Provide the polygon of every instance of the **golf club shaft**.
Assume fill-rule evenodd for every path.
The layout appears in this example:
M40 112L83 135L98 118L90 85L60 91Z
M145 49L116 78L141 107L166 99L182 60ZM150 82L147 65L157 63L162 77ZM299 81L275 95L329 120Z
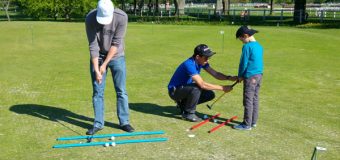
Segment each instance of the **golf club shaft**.
M216 99L210 106L208 105L207 105L210 110L214 104L222 97L228 92L224 92L221 96ZM239 82L237 81L231 85L231 89L232 88Z
M232 89L238 82L239 84L239 81L235 81L231 86Z
M215 100L210 106L211 107L222 97L228 92L225 92Z

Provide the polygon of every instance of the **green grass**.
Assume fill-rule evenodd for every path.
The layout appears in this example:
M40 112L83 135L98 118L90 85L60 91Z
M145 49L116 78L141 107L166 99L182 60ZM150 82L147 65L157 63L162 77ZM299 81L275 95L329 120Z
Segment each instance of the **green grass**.
M0 29L0 145L0 159L261 159L310 159L315 146L319 145L328 148L326 152L318 154L319 159L337 159L340 155L340 98L340 80L339 29L305 29L282 27L256 27L260 32L255 37L265 48L265 67L263 83L260 95L260 114L257 128L248 132L235 131L228 125L211 134L206 132L218 124L208 123L195 131L196 138L189 138L186 131L193 123L181 120L173 103L168 96L166 86L176 67L192 54L194 46L200 43L205 43L218 52L210 61L212 67L227 74L236 74L242 45L234 36L237 26L205 26L129 24L126 40L126 56L128 76L127 81L132 125L139 131L165 130L166 134L151 137L168 137L169 141L161 143L149 143L120 145L115 148L89 147L66 149L52 149L52 146L59 143L55 139L59 137L83 134L93 121L93 112L91 100L91 88L89 72L89 56L86 37L83 23L31 22L0 22ZM212 115L222 112L221 119L227 119L237 114L240 122L243 116L242 97L242 85L238 86L216 103L213 110L208 110L204 104L198 106L198 113ZM117 123L114 88L109 77L106 90L106 127L99 134L122 133L117 127ZM232 83L214 80L204 72L202 77L209 82L221 84ZM222 37L218 32L224 30L224 48L222 51ZM216 92L217 97L223 93Z

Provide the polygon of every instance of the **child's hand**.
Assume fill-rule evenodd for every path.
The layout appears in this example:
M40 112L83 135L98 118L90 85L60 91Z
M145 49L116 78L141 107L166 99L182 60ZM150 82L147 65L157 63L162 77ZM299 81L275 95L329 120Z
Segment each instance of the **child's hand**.
M242 82L244 78L240 77L237 77L237 79L238 83Z

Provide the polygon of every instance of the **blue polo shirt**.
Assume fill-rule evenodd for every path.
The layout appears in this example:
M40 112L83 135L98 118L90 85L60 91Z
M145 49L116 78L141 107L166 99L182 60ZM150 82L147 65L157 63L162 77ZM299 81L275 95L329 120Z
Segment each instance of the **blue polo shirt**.
M252 41L243 45L241 58L240 59L239 69L238 73L238 77L248 78L254 75L259 74L263 74L263 49L261 45L256 41Z
M207 64L203 66L196 63L193 57L190 57L185 61L177 68L168 85L168 89L170 90L171 88L185 85L193 83L192 76L199 74L200 74L200 72L201 68L205 68L204 69L209 67L209 66L208 62Z

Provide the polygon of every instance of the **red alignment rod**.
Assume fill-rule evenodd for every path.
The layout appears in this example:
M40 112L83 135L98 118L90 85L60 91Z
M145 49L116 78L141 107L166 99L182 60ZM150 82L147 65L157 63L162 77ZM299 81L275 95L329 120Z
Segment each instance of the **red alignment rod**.
M233 116L233 117L229 119L215 127L210 130L209 133L211 133L218 129L219 128L225 125L226 124L227 124L233 120L237 119L237 116Z
M220 116L220 113L217 114L211 117L210 118L203 121L191 127L190 130L192 130L199 127L208 122L211 120L215 119L216 117Z

